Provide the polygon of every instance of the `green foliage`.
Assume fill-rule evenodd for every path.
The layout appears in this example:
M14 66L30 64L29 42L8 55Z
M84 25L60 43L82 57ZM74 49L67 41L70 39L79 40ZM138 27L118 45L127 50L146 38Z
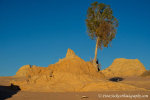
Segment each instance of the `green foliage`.
M117 34L118 20L113 16L113 12L109 5L106 5L102 3L95 2L90 5L92 6L88 8L87 13L87 17L86 22L88 34L91 38L91 39L95 39L99 38L98 41L98 47L102 49L102 47L109 47L107 46L112 43L110 42L115 38L116 32Z

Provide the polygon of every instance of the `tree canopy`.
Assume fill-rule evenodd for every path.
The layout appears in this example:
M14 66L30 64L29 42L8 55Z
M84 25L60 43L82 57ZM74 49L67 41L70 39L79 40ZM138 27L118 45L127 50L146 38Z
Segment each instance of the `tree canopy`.
M88 34L91 38L92 39L96 39L98 42L98 48L108 47L111 42L115 37L116 33L117 33L118 21L113 15L113 12L109 5L105 5L104 3L101 3L95 2L90 5L92 6L88 8L87 13L87 17L86 22Z

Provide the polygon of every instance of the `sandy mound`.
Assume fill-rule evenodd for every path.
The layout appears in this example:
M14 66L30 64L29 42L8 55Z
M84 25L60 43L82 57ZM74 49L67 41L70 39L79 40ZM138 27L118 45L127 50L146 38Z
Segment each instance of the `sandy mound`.
M21 90L28 91L35 91L54 92L75 92L86 91L94 91L113 90L146 90L144 89L136 88L136 87L120 83L109 82L109 81L104 80L104 76L101 72L97 72L96 68L94 67L92 63L88 62L86 62L75 54L71 49L68 49L67 53L65 58L59 60L59 62L52 64L47 67L41 67L26 65L20 68L16 74L15 77L27 77L20 81L10 81L15 85L19 85L21 89Z
M31 65L25 65L21 67L18 71L18 73L17 71L15 76L18 77L22 77L27 76L28 73L31 68Z
M148 70L141 75L143 77L149 77L150 79L150 70Z
M115 59L111 66L110 66L104 70L102 70L102 73L107 77L117 77L115 76L119 77L123 77L134 76L139 76L145 72L146 70L142 63L137 59L130 59L118 58L120 59Z

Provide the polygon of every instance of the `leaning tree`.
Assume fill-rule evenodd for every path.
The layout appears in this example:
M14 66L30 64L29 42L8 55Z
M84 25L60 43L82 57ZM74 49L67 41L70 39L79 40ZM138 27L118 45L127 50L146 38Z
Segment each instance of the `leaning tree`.
M93 60L93 64L97 67L98 70L98 67L96 63L97 59L97 52L98 48L103 49L103 47L106 47L111 46L111 43L113 39L114 39L117 32L118 22L118 20L113 16L113 12L109 5L107 5L103 3L94 2L94 4L93 2L89 8L88 7L87 14L86 22L88 34L89 35L91 39L96 40L95 56Z

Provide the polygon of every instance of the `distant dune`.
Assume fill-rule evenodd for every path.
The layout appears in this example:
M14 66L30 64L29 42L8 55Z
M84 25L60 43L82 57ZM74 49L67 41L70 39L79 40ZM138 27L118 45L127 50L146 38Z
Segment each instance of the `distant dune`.
M104 72L105 76L110 77L126 77L137 76L141 76L144 72L145 74L146 70L143 64L137 59L131 59L117 58L119 59L115 59L113 63L109 67L102 71L103 74Z

